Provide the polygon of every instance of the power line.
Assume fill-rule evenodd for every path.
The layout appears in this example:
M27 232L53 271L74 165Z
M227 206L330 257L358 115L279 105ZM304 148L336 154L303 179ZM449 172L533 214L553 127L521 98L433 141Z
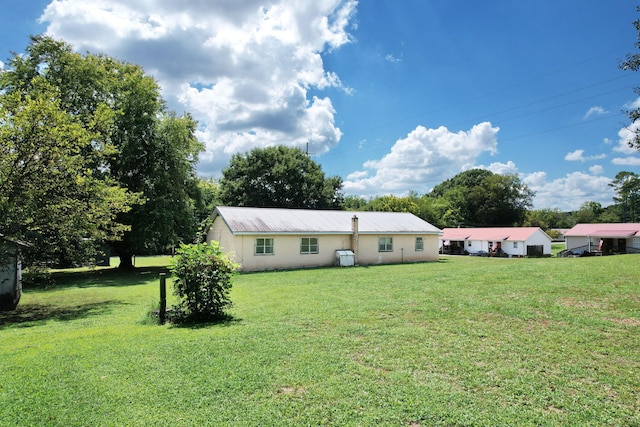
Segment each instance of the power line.
M365 129L362 133L381 128L417 117L423 117L452 107L457 106L520 86L524 85L584 64L627 48L634 45L630 44L625 47L605 52L586 60L580 61L568 66L492 91L435 109L425 113L372 126ZM492 113L483 114L473 119L467 119L447 126L490 118L493 116L513 112L567 96L623 79L631 78L634 74L626 73L617 77L601 81L544 98L505 109ZM500 119L496 124L504 123L520 118L537 114L554 109L574 104L624 90L630 90L634 86L625 86L625 87L603 92L597 94L530 112ZM614 114L591 120L584 120L568 125L546 129L534 133L506 139L501 139L502 142L554 131L583 125L613 117ZM386 150L395 144L398 139L369 145L363 154ZM328 159L341 155L328 153L323 159ZM380 150L374 148L379 146Z

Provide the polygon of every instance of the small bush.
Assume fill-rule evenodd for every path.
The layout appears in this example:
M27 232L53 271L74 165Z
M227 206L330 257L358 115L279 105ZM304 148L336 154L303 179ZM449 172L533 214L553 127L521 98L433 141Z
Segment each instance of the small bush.
M210 244L202 243L190 245L181 245L177 252L170 269L172 273L174 284L174 295L179 298L179 304L173 307L175 320L182 321L206 321L224 318L224 310L232 306L229 296L229 292L232 286L231 279L238 267L221 250L217 241Z

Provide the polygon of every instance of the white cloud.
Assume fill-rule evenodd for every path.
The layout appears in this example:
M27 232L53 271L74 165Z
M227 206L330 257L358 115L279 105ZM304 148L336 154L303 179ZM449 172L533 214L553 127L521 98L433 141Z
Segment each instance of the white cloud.
M587 112L584 117L584 119L586 119L594 115L604 115L609 113L609 111L605 110L603 107L599 106L595 106L590 108Z
M634 110L640 108L640 97L637 98L637 99L624 105L624 108L630 110Z
M47 26L47 33L70 42L76 50L102 53L140 65L161 84L170 109L191 112L200 125L198 136L207 146L207 152L202 156L199 167L202 172L217 173L225 166L231 154L258 146L281 144L302 147L309 143L309 151L319 154L338 144L341 138L341 130L335 126L335 112L330 99L310 96L309 91L337 88L350 93L337 74L326 71L320 53L337 48L351 41L348 27L358 5L356 0L322 0L311 2L300 0L277 0L266 3L261 0L249 0L202 2L151 2L143 0L100 0L89 2L82 0L53 0L40 18Z
M624 158L614 158L612 161L613 164L625 166L640 166L640 158L638 157L628 157Z
M513 161L509 161L505 164L506 163L495 162L486 167L484 166L479 166L477 168L486 169L496 174L504 175L513 174L518 174L518 169Z
M579 161L584 162L590 160L599 160L603 159L607 157L606 154L603 154L585 157L584 154L584 150L580 149L579 149L569 153L568 152L564 159L568 161Z
M368 176L368 173L365 171L357 171L348 175L346 179L350 181L354 181L364 179Z
M584 161L585 159L583 156L584 150L576 150L573 152L571 152L566 155L564 159L568 161Z
M398 63L402 62L402 57L398 57L393 55L394 54L388 54L385 56L385 60L392 63Z
M594 175L600 175L604 173L604 167L600 165L594 165L589 168L589 172Z
M564 211L578 210L585 201L595 201L600 203L604 206L611 205L614 193L612 189L608 184L612 181L609 177L599 176L596 174L588 174L580 172L572 172L561 178L548 181L546 172L535 172L524 177L522 180L528 187L536 193L533 203L534 209L551 208L557 208Z
M637 149L633 148L629 144L635 137L640 130L640 122L636 121L628 127L623 128L619 130L618 134L619 138L617 146L612 150L625 154L636 154L638 153Z
M477 159L482 153L497 154L497 137L498 127L492 127L491 123L485 122L474 126L468 131L452 132L443 126L436 129L428 129L420 125L403 139L397 141L388 154L378 160L370 160L364 163L363 169L348 176L344 183L344 191L348 194L355 194L363 196L370 196L393 193L397 194L406 193L411 190L425 192L435 184L475 165Z

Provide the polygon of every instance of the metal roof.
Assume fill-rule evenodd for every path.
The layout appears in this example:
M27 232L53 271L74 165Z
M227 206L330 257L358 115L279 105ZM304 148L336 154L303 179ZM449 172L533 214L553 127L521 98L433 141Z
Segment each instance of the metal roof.
M362 212L331 210L320 210L269 208L235 207L222 207L215 208L212 218L220 216L233 234L297 234L301 233L314 234L352 234L352 217L357 216L359 234L441 234L441 230L427 222L410 213L382 212Z
M487 227L485 228L447 228L443 229L442 240L452 240L456 241L467 240L492 241L526 241L534 234L539 231L546 235L539 227Z
M585 236L598 237L621 238L627 238L635 236L640 237L640 223L607 223L603 224L577 224L570 230L565 233L565 237Z

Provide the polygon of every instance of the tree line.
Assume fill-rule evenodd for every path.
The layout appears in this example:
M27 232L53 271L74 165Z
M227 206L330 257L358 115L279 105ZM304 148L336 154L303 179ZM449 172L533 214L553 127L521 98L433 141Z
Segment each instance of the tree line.
M190 115L178 115L167 110L156 81L145 74L139 66L116 60L107 56L75 53L69 44L43 36L34 36L24 55L14 54L0 74L0 233L31 243L27 253L27 263L69 265L89 261L105 246L111 247L119 257L122 268L131 267L133 254L163 251L168 245L174 245L196 231L198 210L203 208L202 194L195 171L198 155L205 148L195 137L196 123Z
M543 229L568 228L579 222L635 222L640 220L640 179L637 174L625 171L618 173L611 184L615 192L614 203L606 208L595 202L586 202L577 212L561 212L553 209L531 210L534 193L515 175L501 175L480 169L467 170L435 186L428 194L412 193L404 197L385 195L368 199L342 194L343 180L337 176L326 176L319 165L300 149L282 146L259 148L232 156L219 181L196 176L198 157L205 147L195 137L197 123L188 113L180 115L167 110L158 83L138 66L103 55L75 53L68 43L45 36L33 36L24 54L14 54L0 73L0 234L27 241L26 264L66 266L89 263L107 247L120 257L120 267L131 268L133 255L165 253L181 243L198 240L215 205L410 212L439 227L540 225ZM635 70L640 69L640 55L630 55L620 68ZM640 118L640 109L628 113L633 124ZM639 148L637 137L631 144ZM635 24L640 35L640 22Z

